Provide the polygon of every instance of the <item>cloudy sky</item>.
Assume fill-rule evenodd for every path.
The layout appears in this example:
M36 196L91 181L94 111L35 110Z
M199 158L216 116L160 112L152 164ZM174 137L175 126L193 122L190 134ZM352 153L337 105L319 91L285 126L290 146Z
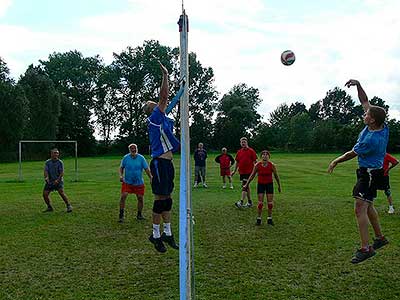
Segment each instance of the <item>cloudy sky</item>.
M396 0L296 0L183 0L190 21L189 50L196 53L203 66L212 67L215 73L215 84L221 96L235 84L243 82L259 89L263 102L258 110L265 117L281 103L304 102L307 106L323 98L328 90L337 86L342 87L349 78L355 78L360 80L370 98L376 95L384 99L390 106L390 116L400 119L400 20L398 16L400 9L400 1ZM181 10L181 0L0 0L0 55L10 68L12 76L17 79L31 63L37 64L39 59L47 59L50 53L77 49L87 56L98 54L108 63L112 62L112 52L119 52L127 47L142 45L144 40L154 39L165 45L172 47L180 46L177 23ZM296 53L296 62L290 67L280 64L280 53L288 48ZM349 90L350 94L357 100L356 90Z

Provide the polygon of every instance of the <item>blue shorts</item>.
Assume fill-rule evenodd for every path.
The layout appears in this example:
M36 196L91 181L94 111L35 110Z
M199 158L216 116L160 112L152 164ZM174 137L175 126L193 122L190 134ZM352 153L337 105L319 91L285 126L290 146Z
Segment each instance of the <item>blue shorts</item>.
M52 183L48 183L46 182L44 187L44 191L51 191L49 192L53 191L63 189L63 181L62 181L57 184Z
M150 170L153 177L151 187L152 185L152 190L153 194L158 195L170 195L174 188L174 177L175 173L173 164L171 160L160 158L153 158L150 163Z

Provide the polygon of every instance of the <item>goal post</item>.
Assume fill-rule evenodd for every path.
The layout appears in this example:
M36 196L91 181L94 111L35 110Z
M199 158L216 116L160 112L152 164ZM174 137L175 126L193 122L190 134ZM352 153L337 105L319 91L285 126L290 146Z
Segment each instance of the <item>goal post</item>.
M18 179L19 181L23 181L22 170L22 144L25 143L73 143L74 145L75 159L75 164L74 162L75 168L75 181L78 181L78 152L77 141L69 140L20 140L19 143L19 148L18 152L19 162L18 175Z

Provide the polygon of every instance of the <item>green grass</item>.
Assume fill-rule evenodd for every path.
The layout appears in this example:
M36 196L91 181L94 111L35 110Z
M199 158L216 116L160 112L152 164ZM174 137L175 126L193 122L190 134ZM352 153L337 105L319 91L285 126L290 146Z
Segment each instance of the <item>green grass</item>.
M211 156L208 160L207 171L208 189L198 188L193 191L193 211L196 222L194 229L195 249L196 299L383 299L400 299L400 286L398 279L400 272L400 205L396 205L400 197L398 168L391 172L391 184L395 205L398 209L394 215L388 215L386 198L381 191L376 202L384 232L391 242L371 259L359 265L353 265L348 262L360 242L353 212L351 193L355 175L356 160L338 165L333 175L327 175L326 169L334 154L273 154L272 160L276 163L281 177L283 193L275 194L274 227L265 225L265 214L262 227L255 227L256 208L237 210L233 204L240 196L238 176L234 178L235 190L222 190L218 167ZM179 299L179 254L169 247L166 254L158 254L147 240L151 230L151 215L152 199L150 187L146 189L144 214L148 219L144 222L135 221L136 201L132 196L128 197L127 220L123 225L117 223L120 185L117 174L120 157L79 158L79 182L74 182L73 160L66 159L65 190L75 208L73 214L67 214L62 201L56 193L51 194L56 211L50 214L43 214L44 205L41 196L43 186L42 175L43 162L25 162L23 166L24 182L17 182L17 164L0 164L0 299ZM174 191L173 230L178 237L178 188ZM255 200L255 183L252 183L252 195ZM175 167L179 168L179 158L175 157ZM179 188L179 169L175 185Z

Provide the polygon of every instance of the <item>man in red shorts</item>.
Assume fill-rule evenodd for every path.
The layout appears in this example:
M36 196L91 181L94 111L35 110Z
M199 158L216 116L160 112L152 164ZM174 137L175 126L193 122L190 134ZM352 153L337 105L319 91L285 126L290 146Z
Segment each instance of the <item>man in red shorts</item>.
M226 178L227 176L230 184L230 188L233 189L232 179L231 174L231 165L233 165L235 161L233 157L229 154L227 152L227 148L223 147L221 151L223 152L215 158L215 162L219 163L220 165L220 175L222 178L223 184L222 188L225 189L226 187Z
M124 214L126 199L129 194L136 194L138 202L137 205L137 220L144 220L142 213L145 188L144 181L142 175L143 169L149 177L151 183L152 177L148 164L146 160L142 155L138 153L138 148L136 144L130 144L128 147L130 153L126 154L121 161L119 170L120 180L122 182L120 202L119 223L124 223Z
M248 142L246 137L241 137L240 142L242 148L237 152L235 160L236 160L235 169L232 174L232 177L238 169L240 175L240 179L242 183L242 188L243 186L241 198L238 202L234 202L237 208L246 207L252 207L252 202L250 194L250 190L248 187L244 188L257 160L257 155L253 148L248 147ZM248 201L246 205L243 205L246 196Z

